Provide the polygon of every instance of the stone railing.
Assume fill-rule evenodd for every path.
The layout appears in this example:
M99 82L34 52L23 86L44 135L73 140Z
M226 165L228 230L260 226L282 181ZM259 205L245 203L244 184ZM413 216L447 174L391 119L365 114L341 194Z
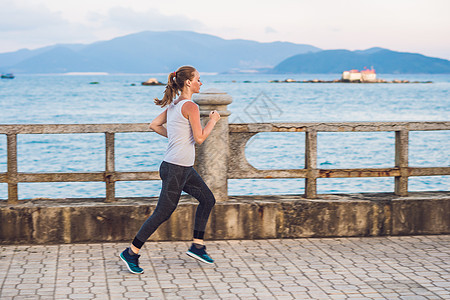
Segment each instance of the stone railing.
M434 122L357 122L335 123L261 123L229 124L227 105L232 102L231 96L218 90L210 90L198 95L194 100L200 107L200 112L203 124L207 122L210 111L216 109L222 117L209 137L202 145L197 147L196 168L214 193L218 201L226 201L228 197L227 179L262 178L305 178L305 198L317 198L317 178L362 177L395 177L395 195L408 196L408 176L450 175L450 167L409 167L408 162L409 131L450 130L450 121ZM0 134L7 134L7 173L0 173L0 182L8 183L8 204L18 203L18 183L41 182L106 182L106 202L113 202L115 198L115 181L126 181L160 180L158 171L140 172L119 172L115 170L115 133L151 131L146 123L133 124L83 124L61 125L0 125ZM26 173L18 172L17 163L17 134L76 134L79 133L105 133L105 171L80 173ZM395 131L395 165L391 168L330 169L317 169L317 132L376 132L378 131ZM305 169L260 170L255 168L245 158L245 147L250 138L260 132L305 132Z
M230 138L230 157L228 167L228 179L255 178L305 178L305 198L317 198L317 186L316 182L318 178L343 178L366 177L395 177L395 194L401 196L408 196L408 176L417 176L450 175L450 167L409 167L408 162L409 131L450 130L450 122L347 122L343 123L265 123L229 124ZM379 131L395 131L395 166L388 168L329 169L317 169L317 132L377 132ZM259 132L305 132L305 169L259 170L248 163L245 156L245 145L250 138Z

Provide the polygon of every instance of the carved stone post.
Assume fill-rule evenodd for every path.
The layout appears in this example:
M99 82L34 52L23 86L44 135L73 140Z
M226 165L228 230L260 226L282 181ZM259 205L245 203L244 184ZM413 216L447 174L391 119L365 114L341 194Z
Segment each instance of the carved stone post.
M196 146L196 161L195 168L202 177L213 193L217 201L224 201L228 200L228 187L227 183L228 175L229 143L229 128L228 117L231 113L227 109L227 105L232 102L232 97L225 92L215 89L208 89L201 93L196 95L193 100L199 105L201 121L204 128L209 119L209 113L213 110L217 110L222 117L218 122L209 136L202 144Z

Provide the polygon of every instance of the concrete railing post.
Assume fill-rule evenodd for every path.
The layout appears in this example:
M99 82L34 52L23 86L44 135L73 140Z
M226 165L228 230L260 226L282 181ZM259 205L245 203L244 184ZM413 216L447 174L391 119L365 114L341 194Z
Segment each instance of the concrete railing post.
M106 194L106 202L115 202L115 134L110 132L105 132L105 147L106 151L105 156L105 172Z
M408 179L409 173L408 169L409 165L408 153L409 143L409 131L405 130L395 131L395 166L400 169L400 176L395 176L395 194L399 196L408 196Z
M229 126L228 117L231 113L227 109L227 105L232 102L232 97L225 92L215 89L208 89L194 97L194 102L199 105L202 126L205 126L209 120L209 113L213 110L217 110L221 116L221 118L207 139L202 144L196 146L196 163L195 168L202 177L213 193L217 201L224 201L228 200L228 184L227 186L228 174L229 146Z
M16 204L18 201L18 182L17 177L18 173L17 154L17 134L7 134L7 174L8 180L7 178L8 184L8 204Z
M317 198L317 180L318 176L317 165L317 131L313 129L306 131L305 140L305 168L307 171L307 175L305 181L305 197L311 199Z

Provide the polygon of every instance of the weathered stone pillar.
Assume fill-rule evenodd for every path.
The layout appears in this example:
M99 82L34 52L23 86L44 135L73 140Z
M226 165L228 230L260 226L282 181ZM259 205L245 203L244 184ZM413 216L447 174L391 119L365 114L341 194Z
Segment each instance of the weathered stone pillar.
M8 204L16 204L18 201L18 182L17 177L18 173L17 154L17 134L7 134L7 170L8 192Z
M203 92L195 96L193 100L199 105L202 125L204 127L209 120L209 113L213 110L217 110L222 117L217 123L213 130L206 140L200 145L196 145L196 161L195 168L202 177L213 193L217 201L224 201L228 200L228 189L227 180L229 152L229 128L228 117L231 113L227 109L227 105L232 102L232 97L225 92L215 89L208 89Z
M106 150L105 157L106 157L105 164L105 172L106 194L106 202L110 203L115 201L115 143L115 134L111 132L105 132L105 146Z
M307 129L305 137L305 168L307 171L307 175L305 181L305 197L311 199L317 198L317 180L318 176L317 165L317 131L314 129Z
M395 166L400 169L400 176L395 176L395 194L399 196L408 196L408 191L409 161L408 156L409 158L409 131L405 130L395 131Z

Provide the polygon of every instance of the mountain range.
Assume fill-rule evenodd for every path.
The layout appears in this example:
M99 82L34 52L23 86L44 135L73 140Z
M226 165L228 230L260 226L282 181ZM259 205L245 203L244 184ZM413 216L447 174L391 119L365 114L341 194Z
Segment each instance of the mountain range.
M27 73L107 72L112 73L169 73L181 65L193 65L202 72L244 72L249 71L271 73L339 73L345 70L374 67L378 73L450 73L450 61L444 59L428 57L420 54L393 51L381 48L354 51L344 50L324 50L310 45L285 42L264 43L239 39L227 40L211 35L187 31L145 31L91 44L58 44L33 50L23 49L14 52L0 53L0 72Z
M215 36L186 31L169 31L165 32L145 31L87 45L74 44L70 45L58 45L32 50L21 50L14 52L0 54L0 70L18 73L51 73L84 72L135 73L169 73L181 65L192 65L204 72L227 72L235 70L240 70L260 68L270 68L286 58L296 54L322 50L313 46L283 42L262 43L248 40L226 40Z

